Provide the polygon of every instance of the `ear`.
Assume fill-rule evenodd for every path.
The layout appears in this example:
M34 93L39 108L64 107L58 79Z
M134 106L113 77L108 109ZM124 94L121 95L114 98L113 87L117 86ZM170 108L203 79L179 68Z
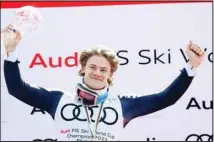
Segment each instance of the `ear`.
M109 78L112 78L113 76L113 72L111 72Z
M85 67L82 66L81 69L81 73L85 73Z

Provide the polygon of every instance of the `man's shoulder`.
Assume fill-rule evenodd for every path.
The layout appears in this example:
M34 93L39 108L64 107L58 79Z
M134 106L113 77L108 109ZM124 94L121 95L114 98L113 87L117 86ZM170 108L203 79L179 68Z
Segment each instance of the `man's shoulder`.
M72 93L67 90L59 88L47 88L45 89L52 93L62 94L63 95L70 96L74 93Z

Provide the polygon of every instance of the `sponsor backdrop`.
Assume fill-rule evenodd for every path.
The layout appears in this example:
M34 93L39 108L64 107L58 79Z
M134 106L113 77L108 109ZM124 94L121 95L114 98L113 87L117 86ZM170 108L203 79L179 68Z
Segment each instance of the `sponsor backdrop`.
M67 90L73 92L75 88L75 84L81 79L77 73L80 67L78 60L81 50L99 44L115 49L120 60L120 67L115 75L114 84L111 88L113 93L124 95L129 97L147 95L164 90L179 74L181 69L184 67L188 59L185 53L185 48L190 39L206 50L206 55L203 63L200 67L191 85L184 95L176 104L158 112L137 118L131 121L124 129L121 136L121 140L143 140L147 141L170 140L187 140L200 141L212 140L212 112L213 108L212 95L212 65L213 61L212 40L212 3L175 3L167 4L163 3L155 4L116 5L88 6L81 6L73 7L68 4L65 8L59 5L55 7L40 7L39 9L44 18L44 23L39 32L28 37L24 37L18 46L17 50L22 78L27 82L49 88L58 88ZM44 111L37 108L33 108L19 101L8 94L1 68L1 136L2 140L58 141L54 131L54 122L51 117ZM4 27L12 21L15 8L1 8L1 26Z

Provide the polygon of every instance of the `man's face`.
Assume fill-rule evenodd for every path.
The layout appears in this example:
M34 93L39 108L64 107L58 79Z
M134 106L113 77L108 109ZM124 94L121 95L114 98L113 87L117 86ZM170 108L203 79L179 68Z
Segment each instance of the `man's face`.
M106 58L102 56L95 55L91 57L90 57L87 62L85 67L82 67L82 73L85 73L84 77L84 81L86 85L92 89L97 89L95 90L103 89L108 84L108 80L112 75L111 70L111 66L109 62Z

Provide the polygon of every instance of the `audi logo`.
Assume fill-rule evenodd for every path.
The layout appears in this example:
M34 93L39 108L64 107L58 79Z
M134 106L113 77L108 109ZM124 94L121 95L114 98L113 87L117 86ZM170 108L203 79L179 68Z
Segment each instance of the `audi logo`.
M192 134L188 136L185 141L213 141L213 135L205 134L197 135L199 134Z
M87 119L78 117L80 116L81 109L79 109L83 106L82 105L78 105L74 104L70 103L72 104L67 104L62 107L61 112L61 117L66 121L71 121L75 120L82 121L87 121ZM102 122L106 124L107 125L114 125L118 120L118 113L114 108L110 107L104 107L103 110L103 117L102 115L99 121L100 122ZM72 107L73 110L71 111L73 115L71 118L66 117L64 113L64 109L67 107ZM96 121L92 119L93 115L94 115L94 111L93 110L99 107L97 106L91 106L93 107L88 107L89 109L91 120L93 122L94 122ZM106 120L107 114L109 111L113 112L112 118L114 119L112 120Z
M32 141L57 141L57 139L54 139L48 138L43 140L41 139L35 139Z

